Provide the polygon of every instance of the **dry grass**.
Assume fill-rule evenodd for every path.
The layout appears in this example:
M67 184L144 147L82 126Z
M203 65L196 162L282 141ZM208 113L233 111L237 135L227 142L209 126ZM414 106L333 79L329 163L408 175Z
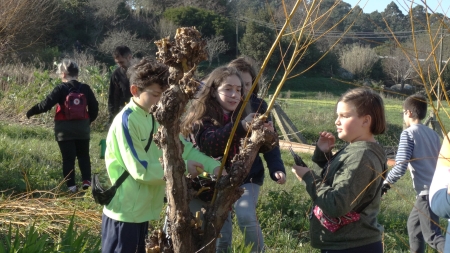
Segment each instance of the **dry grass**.
M57 191L33 191L16 195L7 196L0 200L0 225L0 231L7 231L10 224L18 227L25 228L34 223L39 224L36 228L41 232L49 235L55 238L66 230L70 222L70 217L74 215L75 226L82 227L85 231L88 227L91 234L100 234L101 226L101 211L90 208L85 208L79 203L89 196L80 194L65 194Z

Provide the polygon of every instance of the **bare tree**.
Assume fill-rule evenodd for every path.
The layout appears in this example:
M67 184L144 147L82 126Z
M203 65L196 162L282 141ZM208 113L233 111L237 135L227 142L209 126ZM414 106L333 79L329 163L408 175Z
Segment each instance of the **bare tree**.
M99 51L104 52L102 53L108 54L112 53L115 48L120 45L127 45L132 51L134 55L140 53L146 55L152 53L152 44L145 40L137 38L137 34L133 32L133 34L128 31L121 30L119 31L114 31L108 32L103 42L99 46Z
M373 66L379 59L378 55L375 53L374 49L372 49L368 46L361 45L356 43L352 45L343 49L341 53L340 58L341 67L352 73L355 76L359 78L365 78L369 76Z
M185 176L185 163L182 158L183 145L179 139L180 127L179 120L189 100L193 98L199 84L193 79L193 75L199 62L206 59L206 42L201 37L200 33L194 28L178 28L174 40L164 38L156 42L158 48L157 59L170 66L169 70L170 74L169 80L170 88L163 95L159 103L151 109L156 118L161 125L154 139L159 148L163 151L162 163L164 168L166 182L166 193L168 201L168 232L171 236L173 248L167 244L159 231L154 231L149 238L153 239L148 247L152 249L159 248L163 252L196 252L201 249L205 252L215 252L215 241L233 203L242 195L243 191L240 186L247 175L256 156L262 146L270 148L278 142L277 135L263 128L264 119L256 119L251 126L252 132L250 138L244 138L239 154L234 157L232 166L229 170L229 174L218 178L216 185L217 194L212 201L204 210L205 230L201 231L201 225L196 224L195 219L191 213L188 204L196 192L188 187L190 179Z
M207 44L206 48L208 55L209 66L211 66L211 64L214 58L217 57L218 64L219 62L220 64L219 55L222 53L226 52L229 48L228 44L223 40L223 36L221 35L219 36L213 36L209 38L206 39Z
M175 31L176 31L177 25L175 25L172 21L162 18L158 20L157 19L154 23L153 21L153 30L155 30L156 31L155 38L162 38L171 37L173 36Z
M115 0L89 0L89 4L95 11L95 16L101 18L105 20L112 20L116 18L116 14L119 3L119 1Z
M58 8L57 3L53 0L2 0L0 3L0 55L4 54L12 50L17 50L31 45L39 41L44 38L55 24L55 21L58 16Z
M416 72L412 62L406 57L404 53L400 48L395 48L391 56L386 56L383 60L383 68L386 74L397 84L401 84L401 89L403 89L407 81L413 79L418 76Z

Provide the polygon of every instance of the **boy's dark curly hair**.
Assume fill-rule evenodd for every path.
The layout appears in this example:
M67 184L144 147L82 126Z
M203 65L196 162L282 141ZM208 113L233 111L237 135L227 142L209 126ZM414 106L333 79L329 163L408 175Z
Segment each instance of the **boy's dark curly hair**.
M127 74L129 78L131 84L138 86L140 89L144 89L149 86L155 83L159 84L162 89L166 89L169 85L168 80L169 75L168 68L165 64L159 63L147 57L145 57L138 63L129 68Z

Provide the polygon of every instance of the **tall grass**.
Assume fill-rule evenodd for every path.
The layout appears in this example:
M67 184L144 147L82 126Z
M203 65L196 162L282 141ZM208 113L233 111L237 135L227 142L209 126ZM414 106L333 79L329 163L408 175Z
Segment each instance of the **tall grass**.
M2 108L1 114L9 118L14 118L17 120L24 120L26 111L35 104L41 101L52 91L54 87L61 83L60 79L56 74L56 65L47 66L37 60L33 63L26 64L18 63L0 64L0 108ZM75 53L70 57L75 60L79 66L80 70L78 81L89 84L99 102L99 116L97 120L92 123L92 129L97 130L102 129L107 119L107 96L109 84L109 79L114 66L109 67L104 64L95 61L92 55L81 53ZM33 122L33 124L41 124L49 126L53 124L54 109L46 113L35 116L28 122Z

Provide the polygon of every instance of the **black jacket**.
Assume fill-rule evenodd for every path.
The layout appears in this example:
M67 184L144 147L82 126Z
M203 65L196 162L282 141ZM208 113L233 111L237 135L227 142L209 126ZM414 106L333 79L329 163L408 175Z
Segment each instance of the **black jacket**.
M98 115L98 102L94 94L89 85L83 84L79 91L86 96L89 119L83 120L55 120L55 139L59 141L81 139L90 139L90 123L96 119ZM75 80L72 80L66 83L62 83L55 87L49 95L42 101L31 108L27 113L28 118L34 115L46 112L52 109L57 104L63 106L70 89L73 88L77 89L81 83Z
M113 73L110 79L110 82L108 98L109 124L114 118L117 114L125 105L125 104L129 102L132 95L130 89L130 85L129 80L126 74L126 70L120 67L118 67Z
M233 126L233 122L227 117L225 120L225 125L221 126L216 121L209 118L202 119L202 124L195 133L195 141L199 148L202 152L217 159L221 159ZM274 174L277 171L281 171L285 173L285 168L281 156L279 145L268 152L262 153L267 164L270 174L272 180L277 181L277 179ZM251 183L262 185L264 181L264 166L261 158L258 154L253 162L251 170L242 184ZM234 156L239 152L240 140L247 135L240 121L238 126L233 139L227 161L225 166L229 167ZM264 113L268 107L265 101L254 96L252 96L249 104L251 108L247 113L253 112Z

